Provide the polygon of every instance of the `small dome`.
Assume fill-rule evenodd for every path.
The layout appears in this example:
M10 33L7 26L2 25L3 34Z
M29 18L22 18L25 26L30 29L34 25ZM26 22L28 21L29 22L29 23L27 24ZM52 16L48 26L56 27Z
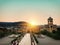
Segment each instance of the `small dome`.
M49 17L48 20L53 20L53 18Z

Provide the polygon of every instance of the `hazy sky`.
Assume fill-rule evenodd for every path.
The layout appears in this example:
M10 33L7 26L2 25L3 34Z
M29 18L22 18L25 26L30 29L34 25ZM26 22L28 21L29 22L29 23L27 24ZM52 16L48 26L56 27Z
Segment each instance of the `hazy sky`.
M47 18L51 16L54 20L54 24L59 24L60 26L60 0L0 0L0 22L8 22L21 21L25 21L29 22L34 21L38 24L47 24Z

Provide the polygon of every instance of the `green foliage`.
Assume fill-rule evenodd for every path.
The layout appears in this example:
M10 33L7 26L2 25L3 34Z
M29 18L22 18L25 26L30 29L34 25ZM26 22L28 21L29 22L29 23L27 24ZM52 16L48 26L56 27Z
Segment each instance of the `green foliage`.
M0 38L4 37L5 35L5 33L4 32L0 32Z
M57 28L57 32L56 32L59 36L60 34L60 28Z
M57 31L53 30L52 32L48 32L47 30L41 31L41 33L50 37L57 40L60 40L60 29L58 27Z
M47 34L47 30L45 30L41 31L42 34L46 35Z
M55 29L54 31L53 29L52 33L56 33Z

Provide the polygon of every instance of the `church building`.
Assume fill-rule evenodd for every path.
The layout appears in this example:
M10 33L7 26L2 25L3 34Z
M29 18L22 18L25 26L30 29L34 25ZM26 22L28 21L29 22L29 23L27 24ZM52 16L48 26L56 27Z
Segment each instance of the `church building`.
M57 28L57 25L53 24L53 18L51 17L49 17L47 21L48 21L48 24L44 26L44 29L50 32L52 32L54 29L56 32Z

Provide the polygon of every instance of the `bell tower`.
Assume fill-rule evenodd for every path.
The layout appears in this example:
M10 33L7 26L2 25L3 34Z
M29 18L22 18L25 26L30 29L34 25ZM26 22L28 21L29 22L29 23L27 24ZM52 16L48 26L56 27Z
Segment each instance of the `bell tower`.
M53 25L53 18L49 17L48 20L48 25Z
M48 25L50 32L53 30L53 18L49 17L48 20Z

